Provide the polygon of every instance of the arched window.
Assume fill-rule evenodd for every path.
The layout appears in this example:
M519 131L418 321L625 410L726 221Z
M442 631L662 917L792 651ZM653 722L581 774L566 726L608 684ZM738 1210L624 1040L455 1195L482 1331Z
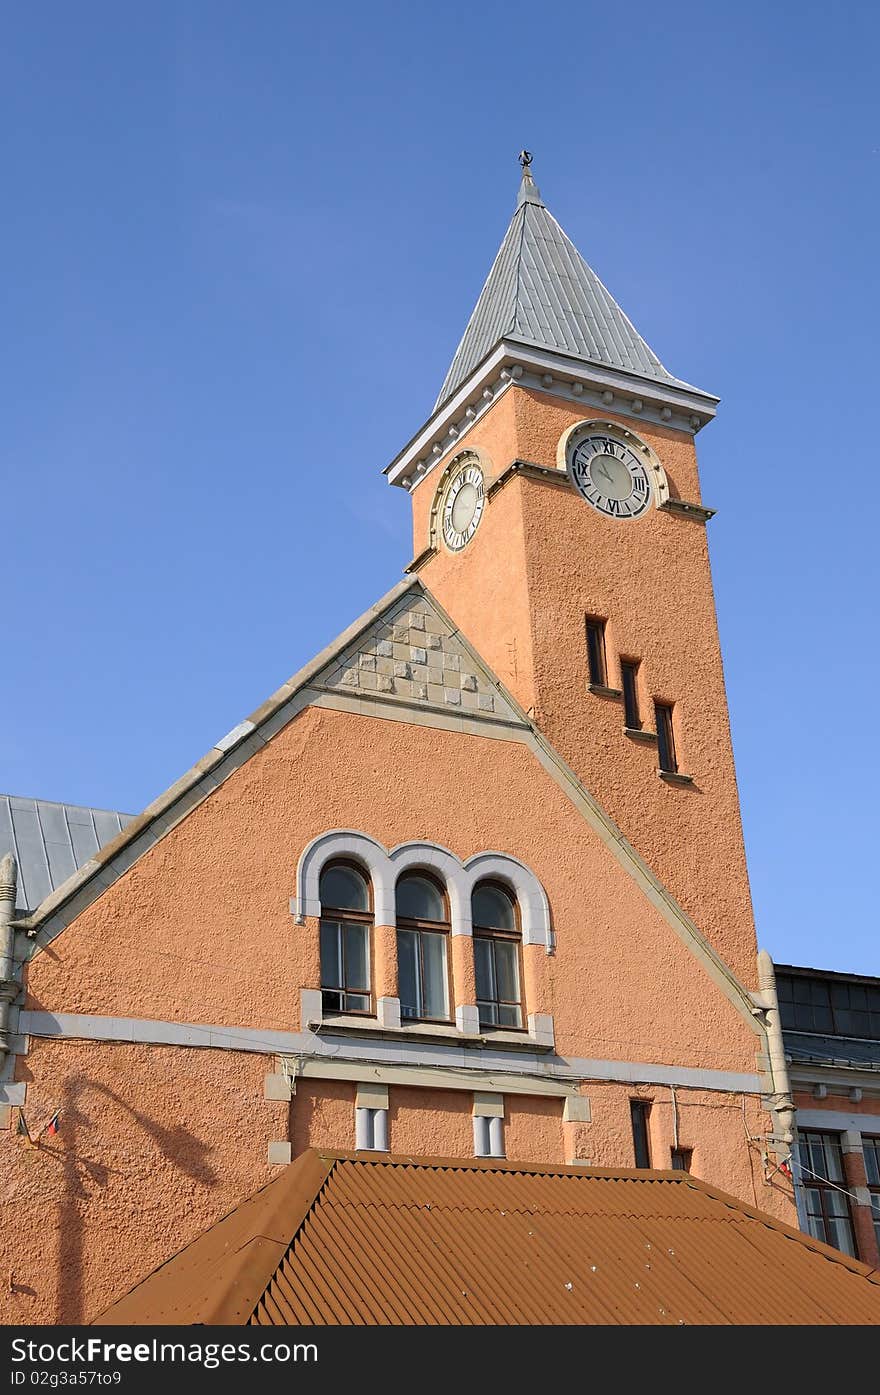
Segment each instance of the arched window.
M521 940L516 904L508 891L493 882L482 882L472 892L472 916L478 1012L481 1025L521 1028L523 1018L521 994L520 952Z
M444 1022L449 1021L449 994L447 944L450 927L445 895L435 881L423 873L412 873L401 876L396 886L396 908L399 990L402 1019Z
M370 885L360 870L349 863L328 864L321 873L319 894L321 906L320 943L322 1005L325 1012L370 1014L373 1008L370 978L370 929L372 918Z

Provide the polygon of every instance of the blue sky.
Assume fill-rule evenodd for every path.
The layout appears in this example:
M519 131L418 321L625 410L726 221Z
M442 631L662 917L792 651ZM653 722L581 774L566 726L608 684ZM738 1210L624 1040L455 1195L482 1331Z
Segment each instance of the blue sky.
M877 432L878 12L868 5L702 4L493 3L161 3L7 6L0 69L3 147L2 568L9 633L0 699L0 790L137 811L398 579L410 556L409 501L380 472L426 416L514 206L521 146L535 152L535 176L553 212L671 371L722 396L719 418L699 439L713 566L759 938L778 959L878 973L876 895L878 752L872 716L878 688Z

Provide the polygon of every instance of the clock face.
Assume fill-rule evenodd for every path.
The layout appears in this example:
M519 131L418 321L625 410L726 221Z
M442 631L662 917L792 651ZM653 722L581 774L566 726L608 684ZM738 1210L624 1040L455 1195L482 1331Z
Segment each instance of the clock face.
M612 436L597 433L578 438L568 449L568 466L570 477L581 495L598 511L610 517L629 519L639 517L649 508L652 500L652 488L647 469L637 452Z
M484 479L481 469L474 463L465 466L454 475L447 486L442 502L442 531L445 544L452 551L461 550L472 538L480 521L484 505Z

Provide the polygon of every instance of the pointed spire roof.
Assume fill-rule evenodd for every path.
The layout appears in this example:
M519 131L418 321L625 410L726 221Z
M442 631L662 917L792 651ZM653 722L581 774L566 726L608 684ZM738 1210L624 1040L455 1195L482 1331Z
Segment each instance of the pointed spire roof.
M534 347L552 350L666 385L693 390L691 386L670 375L544 205L531 173L531 154L524 150L519 156L523 171L516 210L477 302L434 407L435 413L455 392L490 351L503 339L515 340Z

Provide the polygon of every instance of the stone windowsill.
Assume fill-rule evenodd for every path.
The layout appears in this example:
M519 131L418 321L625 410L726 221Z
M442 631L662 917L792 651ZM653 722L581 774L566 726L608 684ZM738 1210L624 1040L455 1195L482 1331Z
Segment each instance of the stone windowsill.
M694 777L690 775L658 769L657 774L664 781L669 784L686 787L693 786L694 782Z
M655 732L638 728L624 727L624 735L634 741L646 744L651 744L656 743L657 737Z
M588 691L592 694L607 698L618 699L622 698L622 691L608 686L591 683L588 686Z
M383 1026L377 1018L341 1014L308 1021L307 1028L319 1034L343 1034L348 1036L381 1037L386 1040L443 1043L534 1052L550 1052L554 1046L540 1043L526 1030L487 1029L476 1033L465 1032L453 1025L418 1022L394 1027Z

